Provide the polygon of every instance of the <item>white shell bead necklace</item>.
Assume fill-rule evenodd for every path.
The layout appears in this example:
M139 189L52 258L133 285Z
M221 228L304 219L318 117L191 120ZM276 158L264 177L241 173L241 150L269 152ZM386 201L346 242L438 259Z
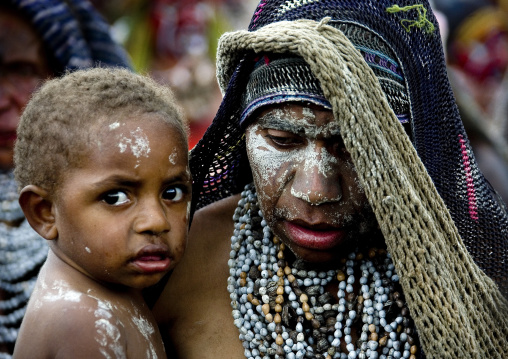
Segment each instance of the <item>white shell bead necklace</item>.
M231 249L229 263L230 273L228 284L234 321L240 333L239 337L243 344L246 358L255 359L265 357L294 359L298 358L383 359L416 358L417 348L417 338L413 324L398 288L398 278L389 254L382 250L370 250L367 255L353 252L338 265L341 269L325 271L311 270L302 260L296 260L290 268L284 257L285 246L278 238L273 236L263 217L258 205L254 187L251 183L245 187L233 217L235 224L234 233L231 239ZM337 300L324 287L333 282L338 283ZM361 322L357 339L352 334L352 328ZM358 272L362 274L357 281L355 276Z

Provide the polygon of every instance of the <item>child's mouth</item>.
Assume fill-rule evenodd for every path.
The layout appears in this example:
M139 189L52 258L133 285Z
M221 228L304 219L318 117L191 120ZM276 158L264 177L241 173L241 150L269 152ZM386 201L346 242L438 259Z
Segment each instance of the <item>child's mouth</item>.
M148 274L156 273L165 272L170 268L171 262L169 251L167 247L162 245L156 245L152 244L148 245L141 249L133 259L132 262L141 272Z
M133 260L134 264L143 272L148 274L153 273L165 272L169 269L171 262L170 258L168 256L156 255L147 255L145 256L138 257Z

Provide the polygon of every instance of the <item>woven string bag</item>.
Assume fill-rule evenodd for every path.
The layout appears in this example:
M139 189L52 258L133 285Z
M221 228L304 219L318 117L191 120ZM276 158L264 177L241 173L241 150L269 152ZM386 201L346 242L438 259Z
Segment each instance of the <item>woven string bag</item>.
M221 39L218 53L217 76L225 95L216 118L202 139L191 152L191 168L194 178L193 196L195 209L240 191L251 179L242 130L238 124L241 97L253 62L246 60L263 52L292 53L304 58L319 81L339 123L346 148L350 152L359 176L379 223L395 265L426 356L430 358L503 358L508 351L508 303L501 293L507 289L507 215L504 205L479 171L459 116L447 78L443 53L436 21L427 2L401 1L396 5L387 1L260 1L248 30L225 34ZM402 70L409 102L409 121L406 132L392 109L373 71L366 63L362 54L338 28L349 25L366 28L389 46Z

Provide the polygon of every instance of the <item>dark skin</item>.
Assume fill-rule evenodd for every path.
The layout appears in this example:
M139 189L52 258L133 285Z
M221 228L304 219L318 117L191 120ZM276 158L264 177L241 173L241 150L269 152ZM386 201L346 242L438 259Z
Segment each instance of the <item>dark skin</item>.
M359 246L366 250L373 245L383 246L383 241L348 154L337 131L331 111L315 106L290 104L283 107L268 107L258 114L246 131L247 150L256 185L260 206L271 229L290 250L284 251L289 265L297 258L301 258L314 268L333 267L353 248ZM244 350L231 314L231 301L226 286L229 275L228 263L234 224L232 217L241 195L234 195L196 211L191 227L188 246L182 262L174 271L154 309L168 353L180 358L240 358L244 356ZM325 288L337 299L337 281ZM360 320L353 329L352 335L354 342L358 338L356 331L362 327ZM317 237L317 242L309 239Z

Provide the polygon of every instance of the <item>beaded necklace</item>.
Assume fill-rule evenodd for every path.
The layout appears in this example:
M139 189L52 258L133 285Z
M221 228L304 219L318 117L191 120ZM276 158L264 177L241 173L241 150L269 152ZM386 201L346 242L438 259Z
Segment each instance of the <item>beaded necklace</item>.
M35 232L24 218L23 213L19 205L17 192L13 174L9 172L0 172L0 258L0 345L5 344L12 345L16 340L20 324L26 310L27 303L36 281L38 270L47 257L48 249L46 241ZM10 354L0 353L0 358L9 358ZM18 227L9 223L21 222Z
M369 358L416 358L417 348L417 336L398 284L398 278L389 253L382 249L371 249L366 253L355 251L341 261L337 270L315 271L301 260L295 260L290 268L284 256L285 245L278 238L273 236L258 206L254 188L251 183L245 187L233 217L235 224L234 233L231 239L231 249L229 263L230 273L228 284L234 321L240 333L239 337L245 349L244 355L250 359L265 357L284 358L338 358L342 359ZM337 300L324 287L333 284L338 285ZM353 328L360 323L360 329L354 344ZM354 276L361 272L359 280Z

